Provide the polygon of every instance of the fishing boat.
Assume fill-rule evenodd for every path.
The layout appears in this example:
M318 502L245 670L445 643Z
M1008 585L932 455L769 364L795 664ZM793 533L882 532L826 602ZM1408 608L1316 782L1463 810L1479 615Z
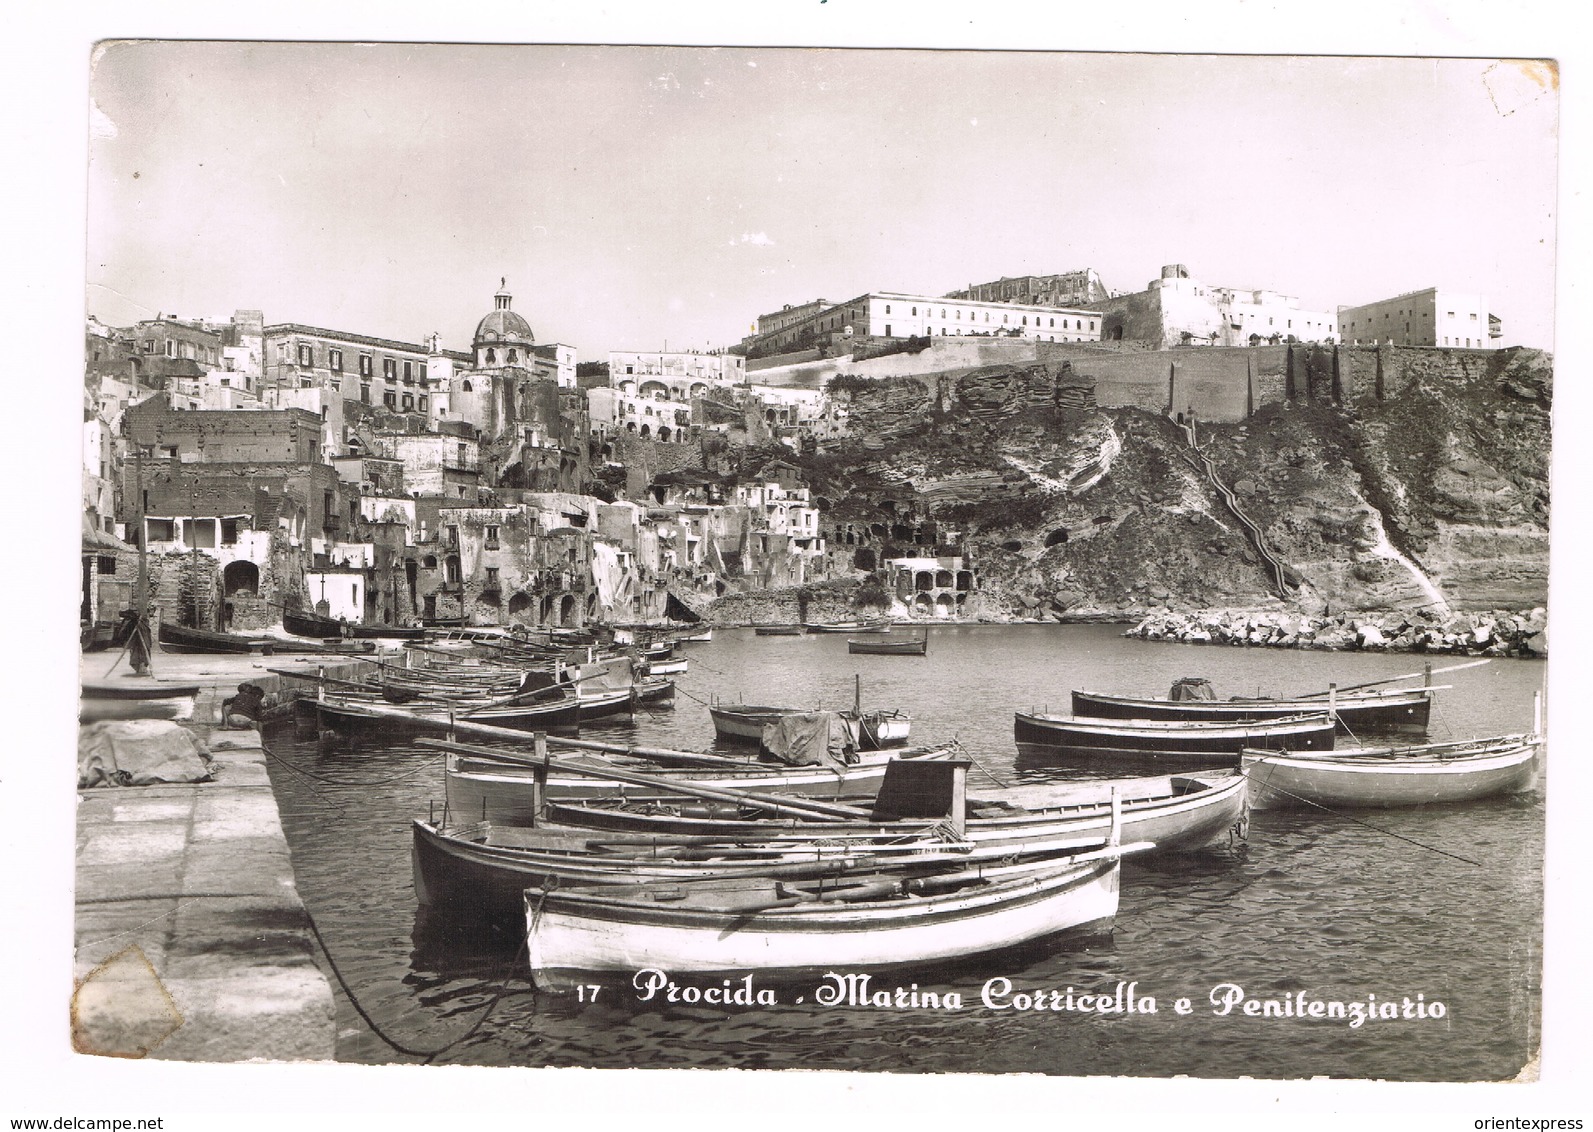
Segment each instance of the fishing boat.
M338 620L311 612L283 608L282 614L283 627L286 632L298 636L323 640L343 637L345 625Z
M721 741L762 745L765 727L777 723L786 716L803 714L809 709L740 704L710 704L709 709L717 738ZM860 749L877 750L906 745L910 736L911 716L897 709L879 709L866 712L855 711L839 713L857 724Z
M1203 722L1120 720L1019 712L1015 713L1015 741L1019 742L1115 755L1166 756L1225 756L1217 761L1236 766L1240 752L1246 748L1277 750L1333 750L1335 722L1327 713L1242 722Z
M1425 732L1428 726L1432 697L1432 689L1368 690L1294 698L1236 697L1224 700L1212 698L1209 682L1198 678L1183 678L1174 683L1168 697L1143 698L1075 690L1071 693L1073 715L1098 718L1206 722L1237 722L1279 718L1327 710L1330 698L1343 732L1356 733L1363 730Z
M927 656L928 633L926 629L922 636L908 639L888 640L864 640L848 639L848 654L877 655Z
M1517 791L1532 783L1539 742L1535 736L1521 735L1470 741L1396 748L1359 748L1307 755L1246 751L1241 758L1241 771L1250 779L1252 807L1257 810L1302 807L1355 808L1388 808L1468 801Z
M673 638L676 643L699 643L708 642L713 639L713 628L709 628L687 634L678 635Z
M644 662L643 669L647 675L652 676L679 675L688 672L689 662L687 658L672 658L670 659Z
M876 619L872 620L853 620L830 622L808 622L803 627L810 633L828 634L841 633L885 633L891 630L891 622L887 619Z
M690 974L736 971L772 976L912 966L985 954L1067 932L1105 931L1118 910L1120 858L1139 846L1114 846L1033 863L973 867L921 877L859 875L809 881L756 878L574 889L546 885L525 890L527 946L534 983L545 990L566 987L584 974L631 973L647 969Z
M382 734L445 734L457 721L470 721L521 731L578 726L581 722L630 711L639 697L629 688L586 694L577 693L573 688L562 686L545 694L510 698L510 702L491 702L475 705L467 701L443 702L428 700L395 704L378 696L328 695L313 702L322 729L347 735Z
M1159 850L1186 852L1227 841L1244 813L1248 789L1244 776L1230 771L1214 775L1168 776L1049 784L984 792L963 802L962 840L977 846L1013 845L1064 838L1084 840L1105 838L1110 824L1113 793L1118 797L1125 838L1155 842ZM552 800L545 807L543 824L657 838L683 837L780 843L816 843L847 845L923 835L931 825L942 831L956 821L957 807L949 799L919 800L915 815L929 820L896 816L895 765L890 764L874 801L848 797L847 804L869 806L867 818L852 820L755 814L756 806L676 802L666 807L633 804L620 799ZM461 816L473 820L474 813L462 809Z
M85 723L113 719L186 719L191 717L200 688L200 684L158 680L147 677L130 677L124 680L85 682L81 686L80 721Z
M844 800L847 804L867 806L880 790L893 759L941 760L952 753L951 747L941 746L868 753L849 765L820 764L790 765L676 752L677 756L713 761L694 761L688 765L659 766L657 757L640 762L625 757L596 764L572 760L565 771L546 775L545 783L538 786L535 766L502 758L503 752L478 751L474 755L450 754L445 773L447 807L462 820L484 820L513 825L534 825L546 820L547 805L603 799L623 804L672 804L703 790L731 790L765 795ZM630 770L645 781L622 783L593 777L591 771L606 769ZM745 800L729 799L732 812Z
M797 636L801 634L801 627L794 624L773 624L769 625L753 625L755 635L762 636Z
M182 654L257 654L270 655L274 649L274 642L269 638L253 638L189 627L161 621L158 628L158 639L163 651Z

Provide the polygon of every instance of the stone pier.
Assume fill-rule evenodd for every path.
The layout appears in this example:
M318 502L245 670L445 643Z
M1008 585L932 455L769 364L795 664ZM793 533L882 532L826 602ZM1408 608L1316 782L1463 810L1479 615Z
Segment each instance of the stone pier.
M336 1038L333 993L299 895L259 732L213 729L220 701L246 679L276 693L298 683L262 671L291 664L249 657L156 657L162 680L199 680L203 686L189 728L208 747L216 765L215 779L204 783L92 788L78 791L76 851L75 964L70 1023L74 1048L84 1054L191 1061L332 1060ZM84 677L99 680L111 658L85 657ZM316 665L292 664L313 676ZM347 675L341 665L328 675ZM313 680L301 686L313 695Z

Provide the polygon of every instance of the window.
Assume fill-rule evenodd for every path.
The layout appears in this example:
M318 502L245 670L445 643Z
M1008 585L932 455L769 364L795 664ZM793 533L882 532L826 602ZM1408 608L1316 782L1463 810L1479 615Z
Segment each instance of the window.
M310 344L300 343L297 348L298 352L298 364L302 367L313 367L313 348Z
M423 394L417 398L417 406L418 410L424 412L428 410L429 404L429 400L427 395Z
M403 379L405 383L413 383L413 375L412 362L405 360L403 367Z
M391 381L395 379L396 375L396 363L394 359L390 358L383 358L383 373L384 379Z
M485 358L485 364L492 365L496 363L496 358L494 349L489 347L486 351Z
M422 382L426 381L428 376L428 364L424 362L419 363L419 376Z
M884 336L888 337L892 336L892 331L891 324L886 324L884 328Z
M485 582L484 589L489 590L495 590L499 588L499 569L496 567L485 567Z
M1471 322L1477 322L1478 317L1475 312L1471 312L1469 316Z
M891 304L885 304L885 312L887 315L891 313Z
M406 411L412 410L414 406L414 398L411 393L405 392L402 396L402 408Z
M468 379L461 382L461 392L468 393L472 392L473 388L471 383Z
M176 357L175 347L175 343L170 339L165 339L165 352L167 357ZM1453 317L1452 312L1450 317Z
M221 518L221 545L226 546L234 546L238 540L238 520L234 518Z
M371 402L371 386L365 382L360 385L360 402L369 405Z
M359 372L361 376L369 377L372 373L372 357L368 354L361 354L359 357Z
M916 306L911 307L911 312L913 316L917 316L917 310Z
M506 353L506 363L511 365L516 364L518 360L517 351L511 347Z
M395 391L387 389L384 393L384 405L390 409L396 408L397 402L397 396Z
M328 368L333 372L342 373L342 351L339 349L328 349Z
M114 576L116 573L116 558L112 555L99 555L97 565L98 573L103 576Z
M490 524L485 526L485 540L487 548L492 549L497 548L499 541L499 526Z

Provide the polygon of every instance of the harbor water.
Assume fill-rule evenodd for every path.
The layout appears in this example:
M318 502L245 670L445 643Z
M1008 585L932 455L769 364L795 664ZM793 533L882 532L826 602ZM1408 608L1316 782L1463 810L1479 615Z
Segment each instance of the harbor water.
M1123 867L1120 911L1111 935L1043 943L1015 953L871 980L864 1000L822 1006L817 985L772 987L777 1005L711 1005L610 984L590 1000L533 990L518 939L418 917L410 875L411 821L443 803L441 755L408 745L321 749L287 729L270 732L271 770L302 896L352 992L386 1035L415 1051L450 1047L435 1062L502 1066L707 1067L1287 1079L1318 1076L1423 1081L1501 1080L1517 1075L1539 1044L1545 768L1531 791L1474 803L1395 811L1253 813L1245 837L1198 854L1134 860ZM1125 640L1116 626L935 626L926 657L849 656L844 634L757 638L750 629L718 631L713 641L680 646L690 663L673 705L584 726L582 737L715 750L706 700L848 708L860 675L863 705L910 711L914 744L957 739L977 762L969 787L1112 774L1110 766L1067 766L1052 752L1014 745L1014 710L1067 711L1070 688L1162 696L1178 676L1207 676L1220 696L1305 693L1421 671L1422 656L1204 647ZM1546 671L1541 661L1503 660L1438 676L1431 741L1529 730ZM338 1058L353 1062L415 1062L377 1038L340 992ZM679 986L719 986L719 981L681 979ZM1114 773L1155 773L1138 765Z

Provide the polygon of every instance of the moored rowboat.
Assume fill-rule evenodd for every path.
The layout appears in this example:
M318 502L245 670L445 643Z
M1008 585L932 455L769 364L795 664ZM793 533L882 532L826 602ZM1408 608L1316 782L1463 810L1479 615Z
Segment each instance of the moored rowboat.
M876 655L925 656L927 652L927 634L917 638L901 640L847 640L849 654Z
M1137 846L1111 847L1042 864L976 869L921 878L859 876L826 883L747 879L580 890L528 889L525 896L528 948L533 978L538 988L564 987L582 974L663 970L672 974L744 971L789 975L810 971L909 966L983 954L1069 931L1105 930L1117 914L1121 855Z
M1227 765L1237 765L1239 753L1247 747L1271 750L1332 750L1334 743L1334 722L1328 714L1302 715L1279 719L1242 722L1193 722L1101 719L1073 716L1017 712L1015 716L1015 741L1095 752L1152 756L1223 756Z
M1516 791L1529 786L1534 776L1538 742L1531 736L1511 736L1466 743L1452 743L1400 749L1361 748L1314 755L1291 755L1248 751L1243 754L1241 771L1251 780L1252 807L1258 810L1299 807L1358 808L1388 808L1468 801Z
M1222 700L1129 697L1077 690L1072 692L1072 712L1079 717L1199 722L1264 720L1317 712L1327 709L1326 696L1289 699L1237 698ZM1427 731L1431 707L1431 692L1421 688L1392 691L1351 692L1337 695L1333 704L1343 730L1351 732L1370 730Z
M963 838L974 845L1002 845L1065 837L1105 839L1111 823L1112 793L1117 792L1124 838L1155 843L1159 850L1188 851L1223 841L1243 815L1247 794L1244 776L1222 771L1212 776L1157 777L1048 784L1007 789L968 799ZM672 805L667 812L630 809L617 800L551 802L546 819L552 824L658 838L693 837L789 842L812 840L851 844L860 839L899 837L916 829L910 819L892 820L877 810L872 821L820 821L771 817L753 818L727 807ZM470 819L471 811L455 811Z

